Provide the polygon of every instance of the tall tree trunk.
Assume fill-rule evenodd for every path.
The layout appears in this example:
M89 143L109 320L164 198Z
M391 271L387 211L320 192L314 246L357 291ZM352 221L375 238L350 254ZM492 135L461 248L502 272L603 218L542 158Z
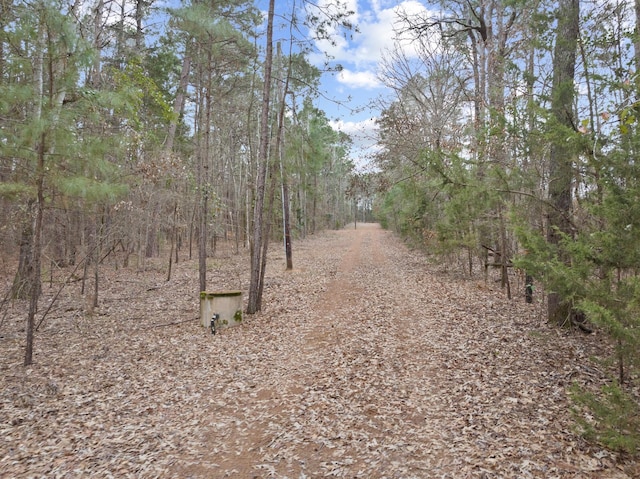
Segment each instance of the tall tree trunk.
M261 270L262 260L261 255L266 255L267 248L263 246L263 242L268 242L268 238L264 238L264 212L265 188L267 175L268 161L269 131L269 117L273 52L273 25L275 0L270 0L267 22L266 54L264 72L264 82L262 100L260 142L258 156L258 175L256 185L256 193L254 210L253 237L251 256L250 286L247 310L247 314L253 314L260 310L262 288L261 279L263 275Z
M33 348L35 324L35 317L41 289L41 236L44 199L45 151L46 134L42 132L34 148L37 153L36 178L35 218L29 235L23 238L23 244L30 246L26 256L26 272L29 276L18 282L24 284L24 291L28 294L29 302L26 325L26 341L24 365L29 366L33 361ZM46 28L43 21L39 26L40 30L34 64L34 117L38 119L42 118L42 110L44 98L44 53L46 33Z
M199 283L200 291L206 291L206 267L208 232L208 213L210 189L210 175L209 171L211 131L211 119L212 97L211 93L212 85L212 73L211 69L212 55L210 50L207 55L207 72L201 72L201 78L206 77L206 83L204 87L204 92L201 92L203 106L200 110L200 115L202 115L202 108L204 108L204 120L200 120L199 134L200 141L199 152L199 185L198 190L201 197L199 244Z
M286 269L289 270L293 269L292 246L291 234L290 215L289 192L288 182L286 174L283 168L282 175L282 195L283 217L284 242L286 262ZM281 166L282 168L282 161Z
M35 234L34 220L30 216L24 224L21 235L19 264L12 286L12 297L18 299L29 299L36 293L39 295L40 291L33 282L36 276L32 270L36 261L34 257L35 251ZM33 94L34 101L33 112L34 119L38 120L42 118L42 114L44 98L44 68L46 29L44 22L39 25L40 30L33 62L34 75ZM35 146L35 150L38 154L36 168L37 173L36 180L39 187L40 179L40 174L44 174L45 135L43 134L38 139ZM34 218L38 217L38 208L43 206L38 204L38 197L34 200L30 199L28 203L28 211L34 213ZM27 328L27 348L31 349L29 343L32 339L32 331L29 335L29 322L33 330L33 318L29 318ZM40 162L44 163L40 171ZM31 352L29 350L29 365ZM38 273L37 278L41 278Z
M104 0L98 0L94 12L94 20L93 45L96 53L87 83L94 88L99 88L101 81L101 56L99 52L101 52L103 47L102 44L102 30L104 10Z
M291 73L292 60L292 55L290 51L289 56L289 62L285 81L282 89L279 89L279 96L280 106L278 118L278 126L276 142L276 154L279 160L282 185L281 187L283 215L283 230L286 264L286 269L289 270L293 269L292 246L290 226L289 197L289 192L287 174L284 163L283 154L284 147L283 142L285 109ZM277 48L278 63L282 68L281 57L281 48L279 42ZM281 79L281 72L279 76Z
M507 47L510 30L516 16L515 12L505 21L506 12L503 5L498 1L495 5L492 2L486 22L488 35L485 44L487 48L487 65L488 97L490 109L489 116L489 127L490 133L487 139L487 153L490 161L495 163L502 169L510 168L507 164L508 155L506 149L505 126L505 70ZM503 204L498 204L499 233L496 239L497 248L500 252L501 276L502 289L507 287L509 297L507 258L507 238L506 225L502 216ZM492 235L488 230L492 227L488 225L480 230L489 233L489 237L479 239L484 244L489 242ZM496 18L494 26L493 14Z
M98 307L99 303L99 270L101 259L101 251L104 229L103 220L102 216L99 212L99 208L96 208L96 214L94 222L95 225L93 229L94 241L93 239L94 247L93 255L94 279L94 293L91 299L91 304L90 306L91 310Z
M261 263L258 300L257 309L261 311L263 289L264 287L264 279L266 268L267 254L271 228L273 220L273 207L275 195L276 183L277 182L275 173L272 172L269 176L270 179L266 213L266 218L263 218L264 226Z
M173 109L174 116L171 120L169 127L166 141L164 146L165 150L165 153L170 153L173 149L178 122L184 107L186 91L187 87L191 64L191 59L189 49L189 43L187 43L181 71L179 83L174 102Z
M317 173L313 173L313 195L312 202L311 225L311 234L315 234L316 230L316 224L317 202L317 196L318 182Z
M561 125L571 129L575 123L573 110L575 65L577 53L577 43L579 31L579 0L560 0L557 13L558 22L553 62L552 113L555 119ZM573 153L565 140L553 141L550 154L549 191L550 210L548 214L547 241L557 249L560 260L568 261L566 252L564 252L561 244L563 235L571 235L572 188L573 172ZM548 321L559 325L568 324L572 305L553 290L548 297Z
M166 282L171 280L172 267L174 250L175 249L176 253L176 264L177 262L177 211L178 205L177 200L174 204L174 207L172 219L173 219L171 228L170 239L170 248L168 269Z
M149 4L144 0L137 0L136 5L135 16L136 24L135 43L136 53L143 56L144 44L144 35L143 22L145 11L145 7Z
M200 218L198 251L199 267L199 291L206 291L206 269L207 247L207 222L206 218L208 213L208 196L207 192L202 193Z
M31 256L32 265L30 271L32 276L29 282L29 290L30 295L26 329L26 343L24 365L27 366L31 365L33 361L33 349L35 322L35 316L37 312L37 307L41 289L41 257L42 245L41 241L44 209L44 187L45 165L45 145L46 135L42 133L37 148L38 155L37 172L37 193L35 218L33 232L33 240Z

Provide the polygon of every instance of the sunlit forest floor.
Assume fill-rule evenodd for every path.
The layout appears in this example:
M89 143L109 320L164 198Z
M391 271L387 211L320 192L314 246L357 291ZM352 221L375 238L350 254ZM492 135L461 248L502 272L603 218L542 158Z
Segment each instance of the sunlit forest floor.
M393 234L369 224L354 229L326 232L294 244L294 271L284 271L284 256L279 245L272 246L261 314L245 316L243 324L214 335L200 325L197 261L181 259L166 282L167 260L149 261L144 268L115 268L110 259L103 266L98 308L80 293L80 280L67 283L36 334L34 364L23 368L26 303L17 300L3 305L0 330L0 477L316 478L321 477L362 478L640 478L640 466L633 460L584 441L575 429L567 391L573 382L595 389L605 382L607 370L589 357L603 355L608 346L603 335L559 330L546 326L540 297L531 305L520 298L509 301L494 279L463 279L430 263L423 253L407 249ZM248 256L219 252L209 260L209 289L248 289ZM70 271L60 271L45 285L40 314L46 309ZM12 278L7 273L1 286L7 289Z

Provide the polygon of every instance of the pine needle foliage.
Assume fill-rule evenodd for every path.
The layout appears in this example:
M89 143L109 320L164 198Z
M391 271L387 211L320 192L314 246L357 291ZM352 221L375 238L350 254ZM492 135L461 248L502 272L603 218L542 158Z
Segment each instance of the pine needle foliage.
M571 396L579 407L573 411L586 436L614 449L636 454L640 449L640 398L637 390L640 368L640 170L632 152L636 150L630 129L636 125L625 125L626 146L588 160L596 174L597 180L587 186L574 205L574 236L564 235L559 245L550 245L540 232L536 232L530 227L518 227L518 237L528 253L516 260L516 265L527 270L550 291L558 292L571 305L574 313L582 316L611 339L612 357L599 359L610 377L609 384L595 394L575 385ZM570 325L574 318L568 317L565 324ZM561 260L559 250L565 255Z
M637 399L615 381L611 384L604 386L598 394L584 391L580 386L574 384L570 392L571 397L576 405L572 410L580 431L587 439L600 443L610 449L636 455L640 450L640 410Z

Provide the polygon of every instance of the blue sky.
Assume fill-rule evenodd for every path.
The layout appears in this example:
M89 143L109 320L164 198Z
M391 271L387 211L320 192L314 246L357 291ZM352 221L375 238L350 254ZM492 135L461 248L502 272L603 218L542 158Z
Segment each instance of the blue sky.
M310 62L323 70L326 66L327 55L332 58L331 66L341 65L343 71L323 74L321 82L322 93L315 105L325 111L334 128L350 135L354 142L352 156L357 165L366 164L366 157L375 151L375 120L379 114L379 107L372 106L377 98L391 94L378 79L378 69L385 52L392 49L398 41L404 45L411 57L411 39L397 37L402 25L400 20L402 12L414 15L426 11L426 3L415 0L313 0L305 4L313 3L323 8L340 3L349 11L353 12L349 19L359 29L346 38L337 31L332 45L329 41L315 42L316 52L309 57ZM306 0L276 0L276 13L288 20L294 7L298 12L299 19L305 15L300 11ZM180 0L157 0L156 6L176 6L180 4ZM286 41L291 36L288 29L274 32L276 36ZM256 4L266 15L269 0L258 0ZM312 32L302 32L308 39L312 37ZM276 21L276 29L284 23Z
M333 44L328 41L315 42L317 53L310 55L310 61L320 68L325 68L326 55L333 59L331 65L341 65L342 71L335 73L325 73L322 78L323 95L317 100L317 106L326 112L334 128L350 135L354 141L352 155L357 164L361 166L366 162L366 157L375 151L375 120L380 112L374 104L377 98L391 94L378 79L379 65L386 51L393 49L397 41L401 42L408 50L411 57L411 41L406 35L402 39L399 34L401 27L401 13L417 14L426 10L424 3L413 0L398 1L382 0L340 0L352 14L350 20L359 29L346 38L336 31ZM292 8L292 0L276 2L276 8L289 16ZM317 4L322 7L336 3L336 0L316 0ZM302 4L301 0L296 0L297 7Z

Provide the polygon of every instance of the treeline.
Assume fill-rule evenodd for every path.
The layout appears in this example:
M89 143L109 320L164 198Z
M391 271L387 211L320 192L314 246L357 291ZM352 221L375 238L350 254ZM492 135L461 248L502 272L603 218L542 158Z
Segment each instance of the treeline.
M69 267L82 277L82 292L91 290L94 306L99 302L101 264L117 253L121 267L144 268L146 259L167 254L167 280L171 277L171 263L198 256L201 289L206 289L206 257L215 254L217 243L225 240L235 251L253 247L257 233L260 243L255 249L265 252L269 239L302 237L324 228L339 228L352 218L352 209L345 195L353 165L349 158L350 139L332 128L324 112L315 107L321 71L305 59L313 43L294 36L303 22L321 34L329 24L350 28L341 13L323 14L308 6L309 19L299 18L301 11L279 12L278 23L288 22L288 38L265 36L274 27L273 0L268 21L254 3L244 0L217 2L192 1L161 9L150 0L73 2L56 0L2 2L0 20L0 247L7 266L18 262L13 282L4 298L29 300L25 365L31 362L34 327L42 279ZM262 291L259 282L252 277L252 289Z
M584 331L596 327L609 334L616 348L605 369L611 372L611 383L598 395L574 389L576 403L588 406L594 419L581 422L586 432L613 447L635 453L640 444L638 374L640 359L640 173L638 153L640 145L640 33L640 2L610 0L601 2L557 1L454 0L442 3L440 13L406 18L415 37L410 49L400 48L388 55L380 76L395 93L386 106L379 122L381 151L378 157L376 213L385 226L392 228L416 244L426 245L459 270L469 275L499 267L506 294L524 296L525 292L509 290L514 265L526 273L529 293L545 290L549 321L560 326L576 325Z

